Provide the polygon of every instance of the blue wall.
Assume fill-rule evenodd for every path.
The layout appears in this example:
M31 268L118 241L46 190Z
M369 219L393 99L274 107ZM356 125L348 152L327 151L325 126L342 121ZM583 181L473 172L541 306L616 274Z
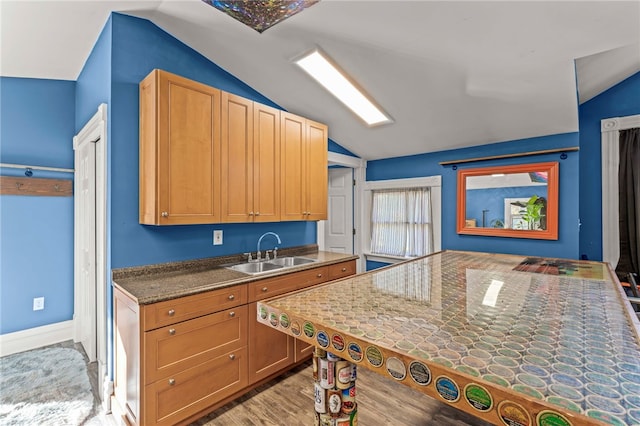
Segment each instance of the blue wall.
M560 162L559 193L559 239L556 241L463 235L458 235L456 231L456 212L457 173L451 166L441 167L438 162L453 160L578 146L578 133L568 133L460 149L371 161L367 163L367 181L442 175L442 248L447 249L535 255L568 258L578 258L578 235L579 227L578 194L579 182L578 177L579 155L575 152L569 152L567 160L560 160L559 154L549 154L461 164L458 168L486 167L502 165L556 161Z
M494 227L492 223L495 220L505 221L504 208L504 202L505 198L529 198L534 195L547 198L547 190L546 186L539 186L508 187L477 189L471 190L467 189L466 198L466 219L476 219L476 226ZM486 223L482 225L483 210L487 210L486 217Z
M73 319L73 197L63 197L1 195L0 203L0 334L4 334ZM75 83L69 81L10 78L2 77L0 81L0 120L2 124L0 136L0 162L62 168L73 168L73 156L72 141L73 135ZM73 179L72 173L44 172L35 170L33 178ZM45 310L32 311L34 297L45 297ZM24 170L1 168L2 176L24 176Z
M110 112L111 130L111 245L112 267L116 268L240 253L255 249L257 240L262 233L269 231L277 232L282 240L281 248L316 243L316 222L293 222L248 224L192 225L164 227L145 226L138 224L138 196L139 82L156 67L277 108L274 103L187 46L160 29L149 21L120 14L112 14L112 86ZM212 246L212 231L220 228L224 233L224 245Z
M602 260L602 223L601 200L602 195L601 182L602 178L601 169L601 120L606 118L621 117L640 114L640 72L636 74L585 103L579 107L580 128L580 201L581 221L580 244L580 252L592 260Z

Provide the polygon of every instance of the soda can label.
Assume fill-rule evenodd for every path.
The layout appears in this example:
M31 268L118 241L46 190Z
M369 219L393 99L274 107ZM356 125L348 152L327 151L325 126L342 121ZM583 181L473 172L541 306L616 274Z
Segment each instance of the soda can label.
M342 390L342 394L341 398L342 402L342 406L341 411L345 414L349 414L353 412L356 408L356 389L355 385L353 385L346 389Z
M334 417L338 417L340 413L342 406L341 396L342 392L339 390L329 390L327 393L327 404L329 413Z
M321 387L318 383L314 383L314 402L315 400L314 406L316 413L326 413L326 393L325 389Z

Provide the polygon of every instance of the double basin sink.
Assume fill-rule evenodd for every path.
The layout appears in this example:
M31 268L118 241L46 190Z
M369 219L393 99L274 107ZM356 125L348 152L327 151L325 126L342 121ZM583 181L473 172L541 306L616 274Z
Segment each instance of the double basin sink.
M227 267L229 269L248 274L255 275L263 273L272 272L293 267L317 262L317 260L298 256L290 256L288 257L282 257L270 260L259 261L259 262L244 263L232 265Z

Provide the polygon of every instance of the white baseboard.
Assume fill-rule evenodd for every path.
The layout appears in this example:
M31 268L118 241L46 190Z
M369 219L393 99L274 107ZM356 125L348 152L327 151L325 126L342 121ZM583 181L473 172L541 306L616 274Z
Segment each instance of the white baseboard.
M0 335L0 357L41 347L73 339L73 320L71 320L34 328L16 332Z

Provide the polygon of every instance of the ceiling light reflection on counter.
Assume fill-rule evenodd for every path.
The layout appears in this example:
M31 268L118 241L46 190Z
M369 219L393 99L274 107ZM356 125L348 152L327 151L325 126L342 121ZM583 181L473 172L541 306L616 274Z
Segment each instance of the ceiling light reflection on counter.
M294 62L298 65L356 114L370 126L378 125L392 122L393 120L363 94L326 56L318 50L315 50Z

